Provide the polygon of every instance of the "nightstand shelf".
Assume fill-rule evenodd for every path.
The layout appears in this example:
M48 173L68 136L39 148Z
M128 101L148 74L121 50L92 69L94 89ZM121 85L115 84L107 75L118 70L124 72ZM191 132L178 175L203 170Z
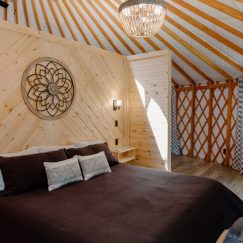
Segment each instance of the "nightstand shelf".
M113 151L113 155L115 156L119 163L124 163L129 162L135 159L136 154L135 152L136 148L131 146L121 146L123 147L119 147Z

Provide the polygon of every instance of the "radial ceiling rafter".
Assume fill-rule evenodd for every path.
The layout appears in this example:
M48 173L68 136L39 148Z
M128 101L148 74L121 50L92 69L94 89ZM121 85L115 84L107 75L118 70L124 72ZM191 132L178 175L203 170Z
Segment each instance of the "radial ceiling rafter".
M101 32L106 38L110 44L114 49L117 53L122 54L121 52L115 43L111 39L107 34L103 27L101 25L96 19L94 16L93 12L92 14L91 12L88 8L84 3L82 0L78 0L78 1L81 6L86 12L92 20L96 25Z
M189 15L182 11L178 8L174 7L168 0L165 0L167 4L166 3L168 11L170 11L186 21L190 24L192 25L213 38L229 48L233 50L241 55L243 55L243 48L240 47L233 42L229 40L223 36L219 34L215 31L213 30L209 27L195 19ZM178 0L176 1L173 2L180 3L184 0Z
M237 19L240 21L243 21L243 13L241 12L240 11L228 6L228 5L222 3L216 0L215 1L209 0L198 0L201 2L220 11Z
M86 44L91 45L90 41L89 40L83 30L80 24L77 20L74 14L71 9L66 0L63 0L63 2L65 6L68 11L68 12L75 23L77 27L79 30L79 31L83 37L86 43Z
M56 11L53 6L53 4L51 0L47 0L49 6L51 10L53 16L60 32L61 36L64 38L66 38L66 36L63 30L58 17L56 13Z
M77 12L79 16L86 26L97 42L101 48L105 49L105 47L103 43L99 37L98 36L94 29L93 29L91 25L86 18L82 13L81 11L75 3L74 0L70 0L71 3L74 8Z
M240 38L243 38L243 32L229 25L224 23L224 22L213 16L212 16L205 12L184 1L185 0L173 0L173 2L178 4L179 6L183 7L188 10L195 14L212 23L234 35Z
M49 19L47 14L45 6L43 2L43 0L39 0L40 2L41 8L45 19L46 25L47 23L48 30L50 34L54 34L53 33Z
M89 5L96 13L102 20L112 32L119 40L123 45L130 53L130 54L134 55L135 53L135 52L127 43L123 38L118 32L111 24L106 18L99 10L92 1L89 1Z
M228 15L231 19L231 24L235 21L243 21L243 13L239 10L222 3L217 0L213 1L205 0L198 0L192 3L188 3L187 0L166 0L167 9L170 14L167 15L165 23L160 32L151 38L146 38L142 40L131 38L123 31L118 15L118 7L120 3L125 1L115 0L94 0L90 1L84 0L39 0L39 4L34 0L29 1L23 0L5 0L10 3L11 7L3 11L2 19L33 28L37 27L37 29L42 31L47 29L50 34L57 33L56 26L62 37L67 38L67 33L70 33L73 40L83 42L89 45L98 45L102 48L111 50L107 44L120 54L128 53L132 55L137 53L137 51L144 53L148 50L159 50L165 46L173 51L176 56L172 63L174 69L180 73L188 83L193 84L203 81L212 82L212 78L216 81L224 79L229 80L243 72L243 68L241 64L243 60L243 45L234 41L234 36L243 40L243 32L234 25L230 25L217 18L212 15L212 11L217 11ZM219 43L225 48L217 45L209 39L205 40L196 34L199 31L205 34ZM211 23L229 33L225 36L207 23ZM206 12L199 9L202 5L210 7L210 11ZM236 0L239 4L243 4L242 0ZM192 18L195 14L201 18ZM179 19L185 21L182 26ZM210 74L208 72L206 66L210 67ZM195 45L190 42L190 39L194 41ZM172 79L178 81L177 76ZM56 25L52 24L53 19ZM194 75L191 70L195 71ZM96 31L100 30L100 34ZM216 56L217 59L211 57ZM233 51L231 55L230 50Z

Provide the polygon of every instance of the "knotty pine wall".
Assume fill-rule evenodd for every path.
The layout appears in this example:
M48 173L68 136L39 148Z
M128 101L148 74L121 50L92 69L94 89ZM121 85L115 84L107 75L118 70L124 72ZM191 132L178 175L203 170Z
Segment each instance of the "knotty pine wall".
M129 135L130 144L137 148L137 158L134 163L141 165L155 167L170 170L171 156L170 132L171 124L170 125L171 105L171 54L169 50L165 50L151 53L137 55L128 57L134 77L131 81L129 86L130 108L130 124Z
M120 55L96 48L91 47L56 37L4 22L0 22L0 29L0 129L0 152L7 152L18 151L34 145L64 145L83 140L92 140L98 138L106 140L112 148L114 146L115 138L119 138L119 146L127 143L127 124L126 120L127 98L127 84L131 78L129 64L126 58ZM53 57L64 63L71 71L74 77L77 89L74 103L69 113L61 119L50 121L40 119L30 112L24 102L21 92L21 79L24 71L28 64L39 57ZM112 105L113 100L119 98L123 100L123 105L120 111L113 111ZM115 128L115 120L119 120L119 127Z
M238 92L238 81L230 82L218 83L200 86L182 87L176 88L177 94L177 122L180 138L180 147L183 155L189 156L223 164L227 166L232 164L234 156L236 120Z

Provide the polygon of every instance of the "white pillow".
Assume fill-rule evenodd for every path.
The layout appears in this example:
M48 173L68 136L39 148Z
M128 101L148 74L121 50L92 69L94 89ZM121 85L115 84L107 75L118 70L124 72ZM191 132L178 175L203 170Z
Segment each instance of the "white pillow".
M47 162L44 162L44 166L46 171L48 182L48 190L51 191L61 187L62 186L70 183L77 182L83 180L83 176L82 176L79 164L78 156L74 156L73 158L58 162L51 163Z
M105 154L104 151L95 154L87 156L77 156L83 173L84 179L86 181L90 179L95 176L106 173L110 173L111 171L110 167Z
M60 149L63 149L76 148L74 145L68 145L64 146L38 146L34 147L38 150L39 153L43 153L47 152L56 151Z
M0 154L1 157L9 157L20 156L25 155L36 154L40 152L34 147L30 147L32 148L29 148L25 150L17 152L11 153ZM1 170L0 168L0 191L3 191L5 187L5 186L2 175Z
M17 152L11 153L0 154L1 157L11 157L18 156L27 155L39 153L39 150L38 152L37 147L30 147L32 148L28 148L28 149Z
M96 139L98 140L88 141L82 141L74 143L74 147L75 146L79 148L85 147L89 145L100 144L105 142L101 139Z

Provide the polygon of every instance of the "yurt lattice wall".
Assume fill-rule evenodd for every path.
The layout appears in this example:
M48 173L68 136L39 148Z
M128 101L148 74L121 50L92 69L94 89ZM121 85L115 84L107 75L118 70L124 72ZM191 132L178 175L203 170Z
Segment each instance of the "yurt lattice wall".
M235 131L236 125L236 119L238 88L236 80L235 82L218 83L199 86L177 87L177 123L179 132L181 153L184 155L216 162L221 164L230 165L232 162L234 154Z

